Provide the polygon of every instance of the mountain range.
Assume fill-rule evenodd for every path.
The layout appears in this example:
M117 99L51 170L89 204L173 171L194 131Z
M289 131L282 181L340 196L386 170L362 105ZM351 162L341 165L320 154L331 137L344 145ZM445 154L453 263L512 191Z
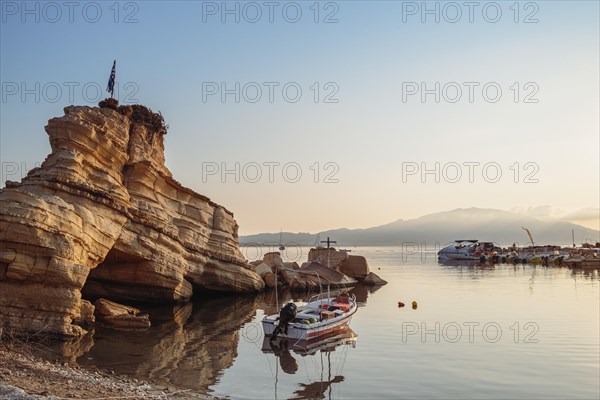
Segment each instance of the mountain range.
M579 245L584 242L600 242L600 231L565 221L546 221L518 213L495 209L472 208L460 209L429 214L415 219L406 220L400 219L384 225L362 229L350 229L344 228L328 230L318 233L321 241L328 237L338 242L341 247L360 245L402 245L402 243L428 243L433 248L435 243L446 244L458 239L474 239L493 242L502 245L518 244L522 246L531 244L528 235L522 227L529 229L536 245L541 244L572 245L572 230L575 236L575 243ZM306 245L314 245L317 238L317 233L305 233L277 232L240 236L240 244L259 243L276 243Z

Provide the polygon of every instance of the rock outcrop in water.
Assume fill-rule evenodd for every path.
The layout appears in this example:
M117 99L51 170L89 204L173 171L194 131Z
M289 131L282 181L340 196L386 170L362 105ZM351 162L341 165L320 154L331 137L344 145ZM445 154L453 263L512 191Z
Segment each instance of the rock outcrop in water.
M320 247L318 248L311 248L309 252L308 261L312 262L316 261L324 265L330 264L332 268L346 275L351 278L361 281L365 279L371 273L365 256L349 255L348 251L329 248Z
M254 271L262 277L267 287L272 289L276 285L296 291L309 291L318 290L322 287L339 288L346 288L355 286L359 281L372 286L384 285L388 283L369 270L368 264L365 257L348 255L348 250L337 250L333 248L319 248L310 248L308 260L300 266L295 262L284 262L279 252L270 252L265 254L262 260L257 260L250 262Z
M238 227L230 211L178 183L164 164L164 136L166 129L148 109L142 106L105 108L68 106L63 117L51 119L46 127L52 151L40 168L33 169L20 183L8 182L0 192L0 326L19 332L45 332L77 337L86 331L80 326L93 317L93 305L81 297L81 291L91 297L105 297L111 299L162 302L188 300L194 291L253 292L264 288L263 279L249 268L239 249Z

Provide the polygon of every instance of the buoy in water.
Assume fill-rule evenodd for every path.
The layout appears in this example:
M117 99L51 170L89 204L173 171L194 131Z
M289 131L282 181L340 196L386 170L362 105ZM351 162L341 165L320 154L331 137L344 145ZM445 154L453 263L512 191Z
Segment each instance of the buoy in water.
M418 302L414 301L412 303L412 309L417 309L417 303Z

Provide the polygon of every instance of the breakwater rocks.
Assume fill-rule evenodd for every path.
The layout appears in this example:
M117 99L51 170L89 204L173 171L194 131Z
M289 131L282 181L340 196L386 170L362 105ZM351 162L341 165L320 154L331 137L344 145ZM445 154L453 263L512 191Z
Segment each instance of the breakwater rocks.
M265 254L262 260L256 260L251 262L253 270L262 277L267 287L272 288L276 286L284 288L288 288L294 291L312 291L317 290L321 287L326 288L328 284L332 288L343 288L352 287L360 282L368 286L380 286L388 283L370 271L367 261L363 256L349 255L347 251L330 248L319 247L310 249L307 261L299 265L295 262L284 262L279 252L272 252Z

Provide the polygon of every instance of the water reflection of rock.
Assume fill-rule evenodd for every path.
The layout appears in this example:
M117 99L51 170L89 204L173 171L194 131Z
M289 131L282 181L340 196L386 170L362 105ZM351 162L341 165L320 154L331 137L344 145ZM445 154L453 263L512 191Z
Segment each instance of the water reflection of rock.
M82 365L95 366L112 369L117 372L176 386L198 390L205 390L217 381L223 370L230 367L236 358L240 327L254 317L260 297L224 297L204 300L169 309L145 310L150 313L154 326L143 332L122 332L100 329L96 330L95 343L91 349L77 360Z
M76 360L90 350L94 344L93 334L94 330L92 329L85 335L79 338L70 340L56 340L49 342L43 342L33 346L34 354L37 356L52 360L53 361L66 362L70 364L76 364Z
M355 295L359 307L365 306L369 295L370 294L374 293L383 286L375 286L365 285L360 283L350 290L350 293Z

